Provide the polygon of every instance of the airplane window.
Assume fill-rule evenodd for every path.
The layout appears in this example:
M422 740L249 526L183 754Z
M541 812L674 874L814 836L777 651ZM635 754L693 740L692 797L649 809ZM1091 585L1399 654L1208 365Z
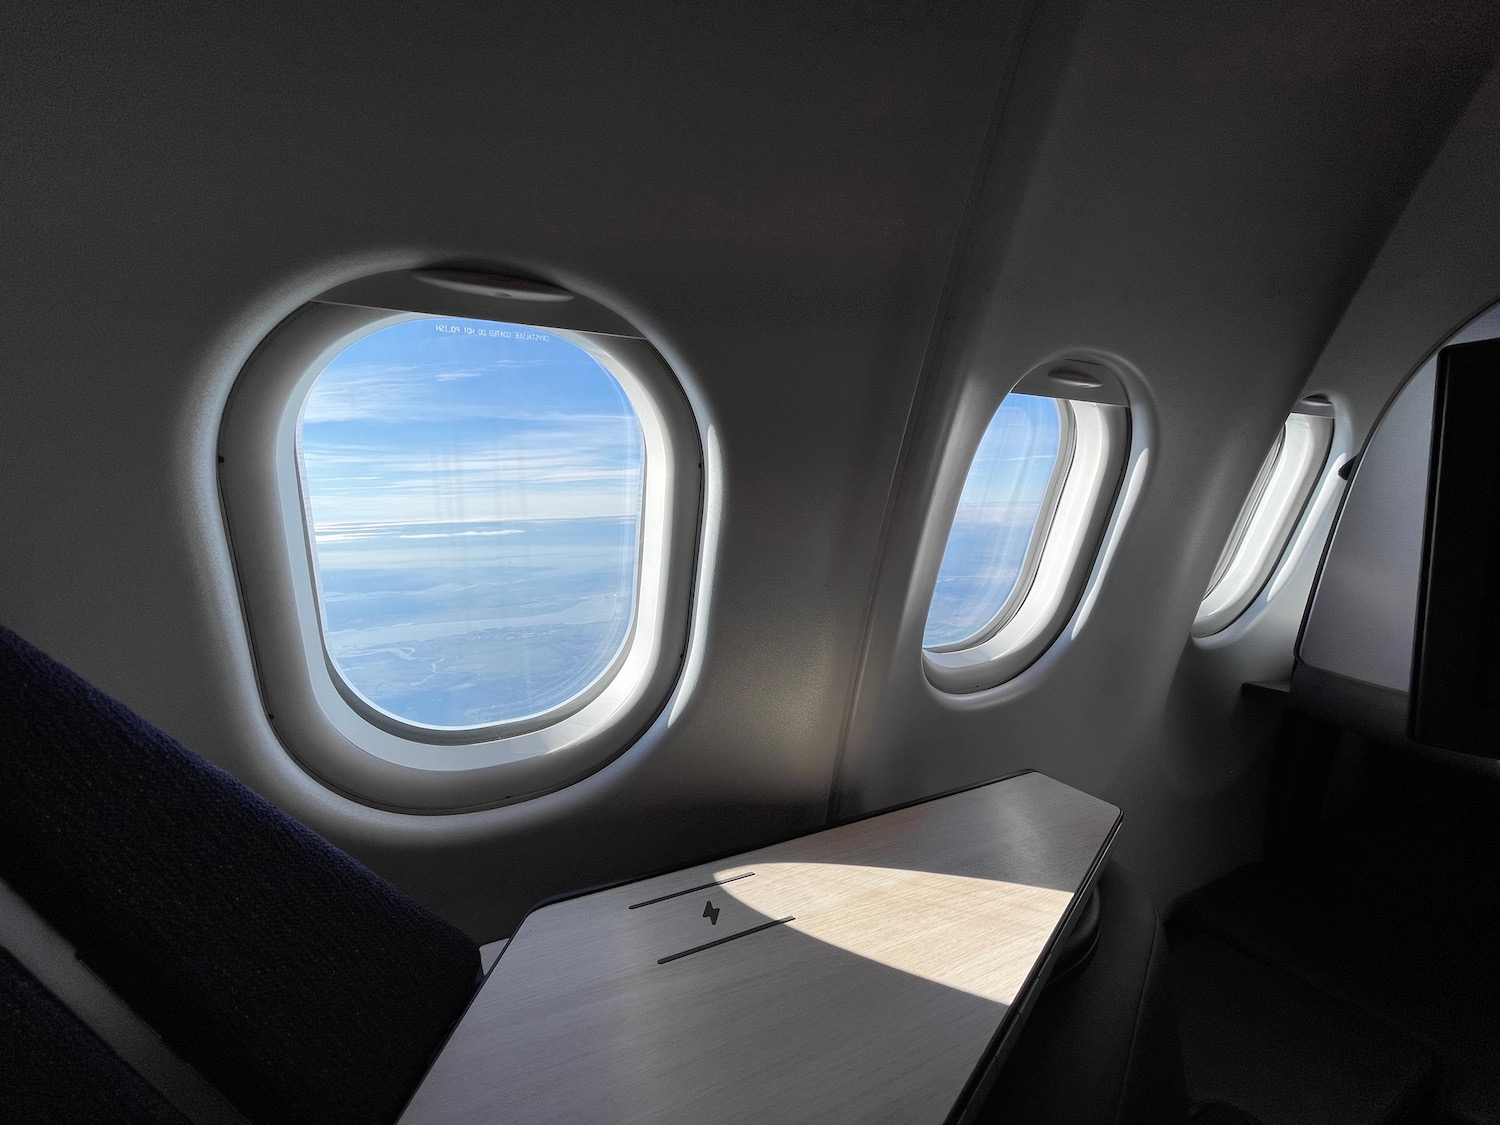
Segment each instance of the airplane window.
M299 423L297 447L324 642L330 662L361 703L409 724L453 730L479 728L544 714L573 700L607 673L627 640L636 603L644 453L640 421L621 385L583 348L543 329L479 320L433 317L405 321L367 334L343 350L316 376Z
M1052 398L1013 393L1006 397L991 420L974 457L950 531L925 628L923 643L928 650L961 647L1005 624L1009 610L1025 592L1025 581L1034 567L1050 500L1055 500L1060 467L1065 469L1065 406Z
M1115 376L1099 364L1077 364L1085 371L1033 372L1003 399L988 424L970 461L943 553L924 624L921 653L927 677L934 686L954 694L978 691L1003 683L1031 665L1061 634L1087 583L1124 469L1130 434L1128 399Z
M505 277L460 289L428 283L420 271L397 271L348 282L293 312L252 353L229 395L220 432L218 472L227 532L263 711L278 740L309 772L346 794L385 808L449 813L517 801L570 784L606 764L646 730L676 683L688 648L703 491L703 454L697 419L683 387L656 349L610 310L579 295L543 302Z
M1194 636L1207 636L1225 629L1251 605L1270 578L1326 462L1333 435L1333 418L1294 412L1283 426L1263 463L1217 563L1193 626Z

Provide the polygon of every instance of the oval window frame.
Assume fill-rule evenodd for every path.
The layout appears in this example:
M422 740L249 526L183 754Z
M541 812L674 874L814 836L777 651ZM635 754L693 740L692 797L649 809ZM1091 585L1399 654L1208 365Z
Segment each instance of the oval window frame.
M926 678L935 688L950 694L969 694L999 686L1025 671L1053 644L1076 609L1116 501L1130 447L1131 415L1123 384L1112 370L1096 361L1066 360L1035 369L1007 392L1054 398L1064 410L1067 468L1049 491L1050 506L1038 516L1038 532L1028 550L1030 574L1023 573L1024 593L1010 595L984 630L960 645L920 650ZM968 453L961 485L968 478L983 430ZM951 518L943 527L940 558L952 529ZM999 410L1004 395L991 413Z
M689 624L703 484L698 424L681 385L656 350L602 309L580 298L558 304L448 293L433 286L412 286L410 273L389 280L365 279L348 300L349 285L301 307L270 333L237 376L220 424L219 473L221 500L260 690L268 721L283 747L304 769L333 789L377 807L416 812L458 812L508 803L563 787L603 766L634 742L663 706L680 673ZM579 697L540 715L470 733L381 722L351 702L325 650L296 449L297 424L307 392L329 361L361 337L402 321L444 315L531 326L562 337L587 351L621 384L638 416L646 446L635 612L628 637L607 673Z
M1337 423L1332 409L1307 404L1292 412L1284 422L1243 503L1195 615L1191 635L1198 640L1218 635L1241 618L1270 584L1330 465ZM1303 432L1293 434L1294 424Z

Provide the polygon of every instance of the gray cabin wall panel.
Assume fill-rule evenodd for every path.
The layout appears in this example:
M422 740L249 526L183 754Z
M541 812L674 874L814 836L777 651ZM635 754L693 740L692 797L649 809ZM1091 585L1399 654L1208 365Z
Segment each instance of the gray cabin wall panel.
M1437 360L1434 354L1406 381L1381 417L1362 452L1326 553L1300 639L1298 659L1322 671L1405 694L1410 689L1429 479ZM1483 314L1442 345L1500 337L1500 308Z
M1038 4L1016 84L1005 70L1021 4L787 5L555 4L509 9L369 7L360 15L285 3L195 11L99 6L13 8L0 15L6 332L0 339L6 395L0 414L0 618L484 940L501 936L536 898L735 851L819 824L834 790L841 812L869 809L1033 766L1124 808L1121 851L1166 899L1253 853L1273 714L1241 699L1237 685L1288 665L1305 573L1252 629L1214 646L1187 639L1198 598L1268 442L1303 388L1341 393L1359 431L1417 358L1491 299L1500 256L1496 85L1487 85L1407 205L1493 50L1490 4L1443 5L1414 30L1397 4L1117 5L1068 1ZM261 710L220 520L213 465L219 413L240 364L269 329L307 298L353 276L460 257L549 278L603 301L642 327L682 377L706 425L722 506L703 548L711 567L682 685L652 729L607 768L558 793L485 813L423 818L373 810L323 788L282 753ZM1068 348L1096 348L1122 359L1143 447L1135 505L1073 635L1012 684L972 697L938 697L920 673L919 631L963 469L944 453L1037 360ZM987 168L971 240L963 227L994 105L1008 88L1007 115ZM1466 273L1450 280L1439 262L1458 245ZM956 248L964 282L943 302Z
M841 780L841 812L862 812L1016 768L1039 767L1120 805L1126 818L1119 851L1164 902L1258 855L1268 757L1276 730L1277 707L1242 696L1243 682L1285 678L1319 549L1303 552L1274 602L1214 639L1189 640L1190 625L1230 527L1278 426L1306 390L1341 391L1341 381L1309 380L1322 350L1416 192L1444 197L1496 159L1483 143L1497 118L1494 79L1474 98L1496 46L1493 13L1449 8L1450 22L1417 29L1396 5L1149 6L1081 5L1064 66L1041 70L1057 87L1034 101L1034 122L1010 122L1032 150L1024 184L1006 183L1005 136L991 166L999 204L973 264L909 444ZM943 543L967 466L949 447L970 449L1000 392L1035 362L1070 349L1117 357L1128 379L1141 481L1101 579L1050 652L1007 685L961 697L937 692L921 674L920 636ZM1385 396L1488 284L1479 270L1408 327L1419 342L1379 375ZM1494 257L1500 245L1489 202L1473 190L1456 194L1472 208L1453 218ZM1339 442L1346 452L1358 447L1367 414ZM1473 96L1453 151L1438 157ZM1381 315L1398 321L1405 310L1387 303Z
M1406 692L1410 680L1414 624L1419 586L1435 381L1435 362L1428 361L1398 395L1363 451L1312 599L1298 654L1300 659L1321 669L1391 690Z
M746 847L820 822L826 803L893 464L984 141L1019 5L797 6L749 9L566 3L517 8L310 7L9 9L2 17L5 169L0 204L7 221L1 430L0 618L485 940L502 935L531 902L550 893ZM718 458L721 517L708 531L713 570L683 687L648 735L597 775L551 796L470 816L412 817L369 809L323 788L282 753L260 707L218 507L213 459L220 411L239 366L269 328L315 293L361 273L459 258L535 273L598 298L641 326L686 382Z

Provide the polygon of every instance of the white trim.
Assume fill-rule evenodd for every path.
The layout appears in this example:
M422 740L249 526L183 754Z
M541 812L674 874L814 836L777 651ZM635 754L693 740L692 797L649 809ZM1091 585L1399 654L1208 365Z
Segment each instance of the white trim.
M523 722L476 732L445 731L380 720L352 705L324 651L296 454L297 420L311 383L331 359L357 339L390 325L429 315L313 302L288 319L258 348L235 384L221 430L221 491L266 713L286 749L317 778L369 804L411 811L456 811L504 803L560 787L602 766L647 727L677 678L686 637L702 476L697 427L679 385L654 350L640 339L555 328L545 329L585 349L620 382L636 411L646 446L635 624L613 668L573 704Z
M1270 455L1269 472L1264 466L1238 516L1234 529L1217 568L1218 576L1206 593L1194 621L1192 635L1199 638L1217 634L1239 617L1254 601L1270 579L1322 473L1332 441L1334 424L1331 418L1295 413L1289 417Z

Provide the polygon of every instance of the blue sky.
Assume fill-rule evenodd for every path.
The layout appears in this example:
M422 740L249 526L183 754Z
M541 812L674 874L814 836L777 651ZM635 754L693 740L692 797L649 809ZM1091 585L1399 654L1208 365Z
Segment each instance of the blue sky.
M347 348L319 375L306 401L300 431L300 460L318 567L326 642L335 662L353 687L376 705L411 721L436 726L473 726L519 718L565 701L603 672L627 634L634 603L644 449L639 423L620 385L588 353L559 336L535 328L470 320L423 318L378 330Z
M552 332L470 319L421 318L373 332L346 349L318 376L304 406L298 452L318 569L320 602L329 654L352 688L377 706L412 723L440 727L477 727L537 715L576 696L605 671L627 638L634 610L645 452L640 425L622 388L587 352ZM1012 395L1003 402L986 431L965 485L935 590L924 639L927 646L962 642L984 626L1014 586L1057 453L1060 429L1057 407L1051 399Z
M991 619L1012 592L1024 561L1059 450L1061 428L1058 404L1050 398L1014 394L1007 396L988 425L968 474L945 550L922 641L928 647L956 644L974 637Z
M302 428L303 464L313 499L320 543L350 542L364 527L491 520L634 515L638 505L642 453L639 427L623 390L590 355L562 338L536 329L478 321L424 319L402 323L368 335L338 356L317 379L305 405ZM463 335L467 331L510 335Z

